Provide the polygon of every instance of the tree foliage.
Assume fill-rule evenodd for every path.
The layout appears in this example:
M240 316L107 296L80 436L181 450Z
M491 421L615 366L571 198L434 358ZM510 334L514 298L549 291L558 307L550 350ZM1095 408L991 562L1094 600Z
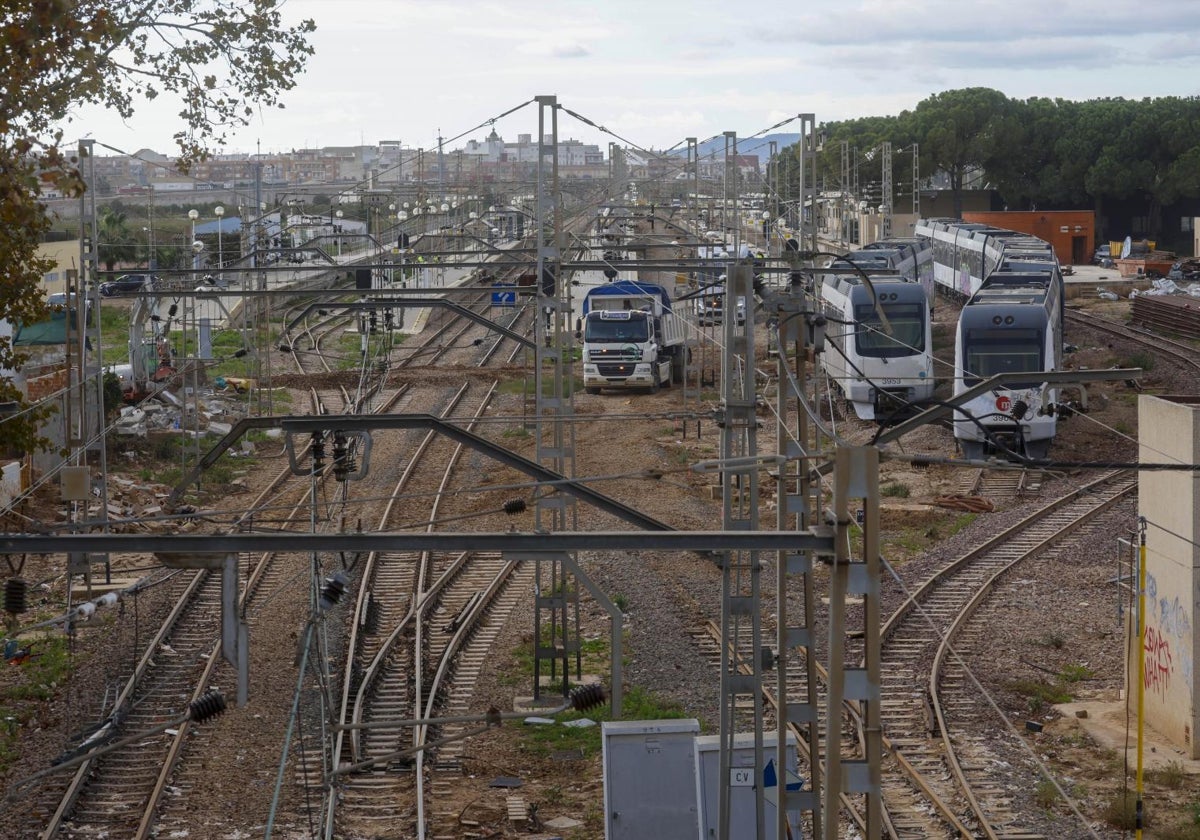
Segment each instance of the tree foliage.
M845 142L854 164L861 168L867 162L867 153L886 140L896 150L919 143L921 178L940 173L948 176L955 198L956 212L961 212L961 194L969 177L976 176L996 190L1010 209L1091 207L1101 215L1106 201L1147 198L1153 234L1158 233L1160 208L1188 199L1200 200L1200 97L1167 97L1137 101L1111 97L1080 102L1049 98L1013 99L989 88L967 88L934 94L898 116L863 118L821 125L825 148L818 157L819 179L832 188L843 187L841 151ZM795 186L798 151L795 146L785 149L776 163L784 183ZM894 154L892 173L897 195L911 177L911 156Z
M236 4L214 0L7 0L0 9L0 51L7 69L0 76L0 320L30 323L46 315L38 284L51 265L36 258L36 249L51 222L40 196L52 184L66 196L79 196L85 188L71 151L61 148L62 126L82 104L103 105L129 120L142 102L167 95L180 101L179 130L174 134L183 167L226 141L230 131L247 123L260 107L281 107L280 95L294 86L313 51L306 38L316 27L310 19L293 26L285 25L279 10L283 0L242 0ZM0 441L27 450L37 442L33 413L0 425ZM0 370L17 369L23 361L8 339L0 338ZM21 400L21 395L8 379L0 376L0 401Z
M126 213L121 210L110 206L99 209L97 223L98 250L99 260L107 272L111 274L117 262L136 259L136 239L129 225Z

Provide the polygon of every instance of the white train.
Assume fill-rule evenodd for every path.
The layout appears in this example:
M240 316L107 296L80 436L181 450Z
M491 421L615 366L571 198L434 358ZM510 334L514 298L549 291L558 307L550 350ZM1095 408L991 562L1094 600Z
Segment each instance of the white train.
M935 385L932 357L931 308L932 271L930 250L917 240L887 240L849 254L831 264L850 263L870 278L877 301L859 273L819 274L815 291L829 323L826 330L826 346L820 357L823 370L850 403L859 418L884 422L893 421L909 415L932 396ZM882 309L891 333L884 328L878 309Z
M1050 244L1029 234L954 219L925 219L917 222L914 232L915 237L928 243L932 251L934 281L937 287L948 293L968 298L978 291L984 279L999 268L1003 259L1020 255L1025 259L1039 261L1049 270L1058 271L1057 259Z
M894 238L873 243L863 247L854 259L855 264L865 268L869 264L877 268L895 271L902 279L920 284L926 291L928 299L932 305L935 290L934 269L931 244L926 240L913 237L911 238Z
M976 459L992 453L1035 459L1046 459L1057 428L1057 390L1047 386L1037 373L1061 369L1063 338L1063 278L1051 245L1031 235L947 219L918 221L915 234L932 245L935 284L946 292L966 297L956 334L954 395L997 373L1031 373L1029 380L993 390L960 406L954 417L954 434L966 458Z

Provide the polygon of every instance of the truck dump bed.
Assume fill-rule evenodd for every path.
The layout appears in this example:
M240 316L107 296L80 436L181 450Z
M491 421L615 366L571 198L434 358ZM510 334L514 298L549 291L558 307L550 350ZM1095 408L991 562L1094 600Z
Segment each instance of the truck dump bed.
M626 308L639 309L650 305L655 316L672 310L672 301L666 289L660 285L627 280L620 280L591 288L584 299L582 311L585 315L594 309L622 309ZM629 307L624 306L626 302L630 303Z

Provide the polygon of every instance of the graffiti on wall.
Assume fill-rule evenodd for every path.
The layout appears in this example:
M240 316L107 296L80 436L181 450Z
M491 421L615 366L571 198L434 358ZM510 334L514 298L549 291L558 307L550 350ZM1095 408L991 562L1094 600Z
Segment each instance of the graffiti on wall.
M1165 697L1173 677L1181 678L1185 687L1192 684L1193 663L1191 653L1193 641L1190 611L1178 597L1165 592L1160 593L1155 576L1147 573L1146 590L1147 615L1144 640L1145 666L1143 672L1143 684L1146 691Z
M1165 697L1169 688L1174 667L1170 643L1157 628L1148 627L1145 632L1143 681L1145 691Z

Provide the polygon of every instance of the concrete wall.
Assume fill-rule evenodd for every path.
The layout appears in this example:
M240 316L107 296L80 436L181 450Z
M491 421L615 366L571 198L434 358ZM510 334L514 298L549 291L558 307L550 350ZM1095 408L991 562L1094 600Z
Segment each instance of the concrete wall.
M1195 542L1200 535L1200 474L1184 471L1143 471L1139 477L1139 515L1147 519L1145 653L1144 670L1139 676L1136 666L1137 648L1131 644L1130 697L1135 697L1139 686L1131 679L1141 676L1147 722L1186 752L1190 759L1200 758L1195 736L1197 726L1195 656L1197 639L1195 613L1200 594L1198 568L1200 564L1200 551ZM1140 461L1196 463L1200 450L1200 396L1164 397L1143 395L1139 397Z
M54 267L42 277L42 289L45 296L66 291L67 271L77 271L80 261L80 244L79 239L65 241L44 243L38 246L37 253L38 258L49 259L54 263Z
M28 486L28 473L21 460L7 461L0 466L0 508L7 508Z

